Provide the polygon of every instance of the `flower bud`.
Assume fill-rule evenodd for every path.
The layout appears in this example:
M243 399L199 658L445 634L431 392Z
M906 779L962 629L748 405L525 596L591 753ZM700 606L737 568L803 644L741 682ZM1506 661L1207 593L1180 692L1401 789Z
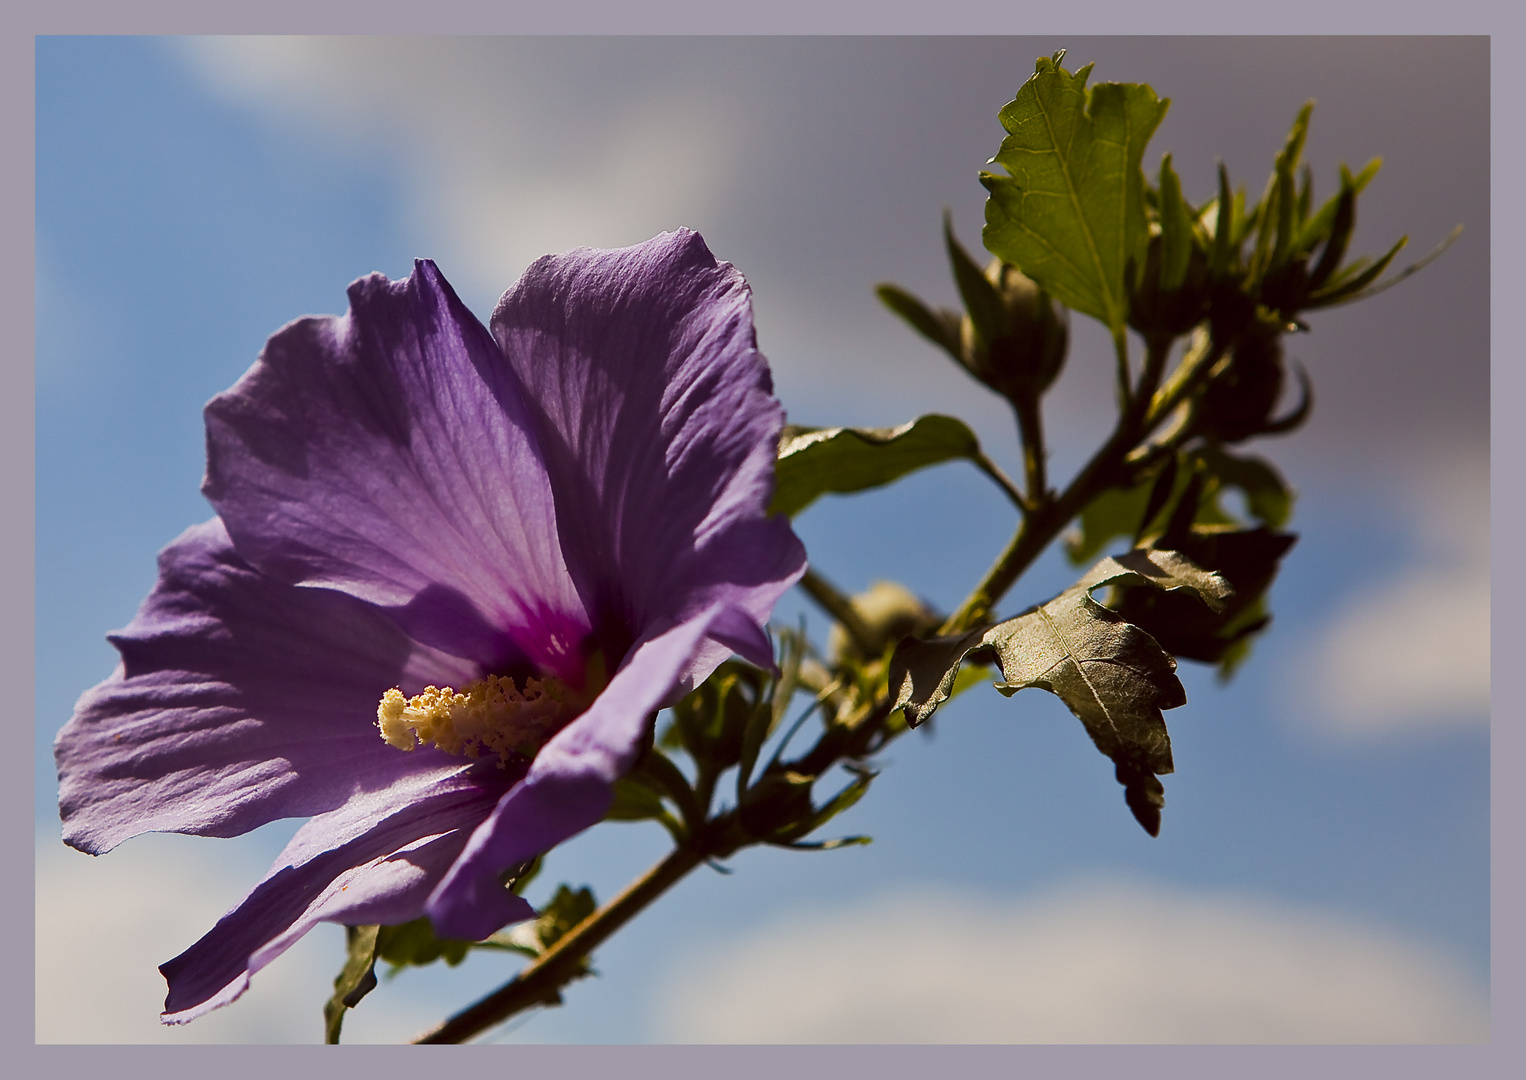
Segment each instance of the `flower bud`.
M1157 233L1149 240L1143 269L1129 277L1132 282L1129 298L1129 325L1148 339L1158 336L1173 338L1187 333L1207 315L1210 291L1207 253L1199 246L1193 243L1187 256L1185 275L1179 283L1169 284L1163 281L1163 236Z
M969 313L962 318L960 337L960 361L974 376L1009 399L1020 397L1035 398L1051 385L1063 367L1068 345L1068 312L1052 301L1046 292L1015 267L996 258L985 267L984 276L995 299L989 325L981 326Z
M1280 334L1254 331L1242 337L1211 377L1202 398L1199 429L1202 433L1225 443L1233 443L1267 431L1273 424L1271 416L1283 390L1285 370Z
M835 665L851 653L862 659L876 659L890 646L905 636L927 633L939 624L941 617L903 586L895 582L875 581L866 592L853 596L850 602L872 639L864 643L866 654L854 645L840 625L834 625L829 636L829 654Z

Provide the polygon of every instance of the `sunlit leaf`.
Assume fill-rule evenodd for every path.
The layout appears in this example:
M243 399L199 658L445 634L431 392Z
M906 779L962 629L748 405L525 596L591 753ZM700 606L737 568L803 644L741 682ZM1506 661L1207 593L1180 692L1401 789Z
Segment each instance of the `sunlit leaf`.
M1147 236L1142 160L1145 147L1170 105L1145 84L1103 83L1087 89L1091 64L1072 74L1055 59L1039 58L1035 73L999 115L1008 134L992 162L1004 166L1009 175L981 174L989 193L983 239L988 250L1015 265L1064 305L1098 318L1120 339L1129 313L1125 275L1129 262L1142 263Z

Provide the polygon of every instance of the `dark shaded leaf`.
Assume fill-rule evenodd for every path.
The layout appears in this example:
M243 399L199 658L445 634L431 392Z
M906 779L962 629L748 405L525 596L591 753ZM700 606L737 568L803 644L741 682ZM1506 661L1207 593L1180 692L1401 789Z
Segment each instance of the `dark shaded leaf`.
M1115 590L1107 605L1128 621L1148 631L1163 648L1177 657L1215 664L1243 659L1247 638L1265 627L1271 617L1265 611L1263 596L1275 577L1281 559L1295 542L1296 536L1266 528L1247 530L1195 527L1186 535L1172 535L1168 541L1201 568L1211 569L1228 582L1234 591L1220 611L1211 611L1182 595L1124 584Z
M1217 478L1219 487L1232 487L1243 491L1248 511L1258 521L1273 528L1284 526L1291 517L1294 494L1280 473L1268 462L1258 457L1233 455L1219 447L1208 446L1197 451L1194 456L1209 474Z
M1175 662L1148 633L1096 602L1090 593L1108 584L1148 585L1171 592L1187 589L1212 610L1222 611L1231 593L1223 578L1201 569L1177 552L1137 549L1116 558L1103 559L1074 586L1051 601L1013 619L954 638L902 641L891 662L890 685L898 691L894 707L905 709L909 724L920 724L949 696L965 657L995 657L1005 680L996 687L1008 696L1031 686L1057 694L1081 721L1099 750L1113 760L1129 806L1143 827L1153 835L1158 833L1162 791L1154 776L1172 771L1170 743L1162 711L1185 703L1185 693L1175 675Z

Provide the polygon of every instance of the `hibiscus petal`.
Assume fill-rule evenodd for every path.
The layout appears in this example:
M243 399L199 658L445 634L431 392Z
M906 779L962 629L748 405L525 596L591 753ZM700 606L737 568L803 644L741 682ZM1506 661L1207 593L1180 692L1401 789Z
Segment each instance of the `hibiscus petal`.
M82 850L98 854L143 831L173 831L220 836L236 835L276 819L332 810L358 791L384 791L399 779L421 773L443 776L462 768L462 760L430 749L403 754L383 743L374 722L381 692L398 685L414 692L427 682L464 682L481 674L474 665L416 645L376 608L338 592L285 585L255 572L234 554L221 523L215 520L190 528L160 555L160 580L131 624L111 639L122 654L122 665L110 679L85 694L55 743L65 841Z
M424 900L502 793L504 784L518 778L487 768L410 786L404 808L373 794L358 796L340 810L315 817L300 829L270 871L240 904L189 949L160 967L169 985L163 1021L181 1024L236 999L249 985L250 977L281 954L321 920L355 925L404 923L422 915ZM535 916L526 902L499 886L516 920Z
M785 520L765 517L783 412L774 397L766 363L755 347L749 288L731 264L717 263L698 233L683 229L621 251L582 249L537 260L497 305L491 321L493 334L524 386L555 497L562 552L585 605L614 655L652 626L687 619L718 601L740 607L757 622L765 621L775 601L805 570L804 551ZM696 654L685 673L686 683L709 672L731 649L716 642Z
M327 586L396 611L408 634L501 671L530 664L572 681L583 678L582 643L590 624L562 561L550 488L525 408L523 389L490 337L430 262L420 260L404 282L373 275L350 286L348 316L299 319L273 336L248 374L207 406L208 468L203 490L221 515L241 555L263 572L295 584Z
M613 782L629 771L643 743L651 715L666 703L673 687L717 618L735 618L718 606L638 645L590 709L549 741L537 755L524 781L509 791L473 835L462 854L430 898L426 909L438 931L450 937L473 939L484 938L517 917L496 876L505 869L543 852L600 820L610 805Z

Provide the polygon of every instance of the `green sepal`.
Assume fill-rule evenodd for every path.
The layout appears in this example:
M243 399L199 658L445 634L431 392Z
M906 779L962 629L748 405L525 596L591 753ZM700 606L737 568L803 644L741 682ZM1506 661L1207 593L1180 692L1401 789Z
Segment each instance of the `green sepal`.
M923 336L944 350L961 364L961 317L958 312L945 309L931 309L916 297L892 284L882 283L874 291L883 304L902 318Z
M1005 307L983 268L975 262L954 235L951 215L945 212L944 231L946 248L959 294L971 321L978 343L986 348L1008 333Z
M737 782L737 796L739 804L744 796L763 745L779 726L795 693L806 644L802 621L802 631L781 631L780 673L767 698L760 697L748 718L744 727L738 763Z
M877 773L865 767L849 767L855 778L819 808L805 821L772 842L790 846L803 847L818 850L829 850L854 844L868 844L871 838L861 836L803 845L800 840L857 803L867 791Z
M1408 242L1408 236L1401 236L1394 246L1375 262L1364 257L1334 273L1324 288L1311 293L1304 307L1311 310L1331 306L1356 298L1364 289L1373 284ZM1423 264L1417 264L1409 273Z
M374 969L379 926L375 925L346 926L347 959L339 974L334 980L334 992L323 1008L326 1044L338 1044L344 1016L347 1010L353 1007L377 985Z
M1159 175L1159 213L1161 252L1159 285L1162 291L1179 289L1185 282L1195 243L1194 214L1183 198L1179 179L1172 168L1170 153L1163 155Z
M1374 158L1354 178L1345 165L1341 165L1341 191L1327 200L1315 214L1305 222L1299 241L1299 247L1305 251L1310 251L1325 238L1335 236L1338 231L1336 224L1342 200L1349 190L1352 203L1381 169L1382 158ZM1342 240L1342 249L1347 240Z

